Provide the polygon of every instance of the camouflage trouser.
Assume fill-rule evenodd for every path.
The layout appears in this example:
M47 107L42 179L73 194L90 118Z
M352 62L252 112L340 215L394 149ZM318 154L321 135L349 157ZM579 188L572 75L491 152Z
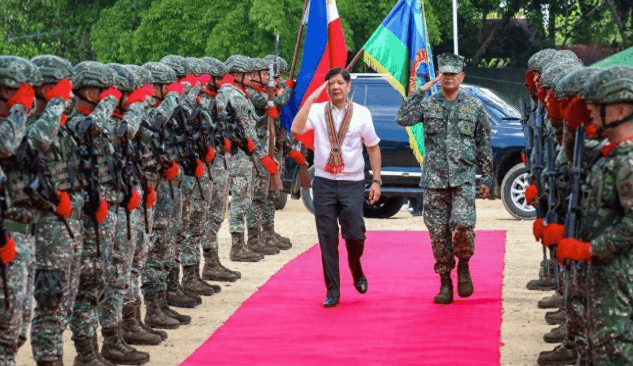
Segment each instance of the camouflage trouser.
M255 173L253 179L253 186L252 203L248 209L246 219L247 228L251 229L261 227L264 225L263 221L264 217L265 207L269 195L270 177L268 174L262 175ZM257 165L256 169L263 168L263 164L257 160Z
M205 236L202 241L202 245L203 249L209 249L214 248L217 252L217 233L226 216L226 208L229 192L231 156L228 153L217 157L213 160L212 169L213 183L211 199L209 203L209 218L208 225L210 230L205 232Z
M255 173L255 169L251 160L246 154L239 150L237 154L232 157L231 176L231 201L229 211L229 233L244 233L245 217L248 210L252 203L253 185L253 177Z
M586 262L573 262L569 269L569 284L568 297L566 305L568 339L575 340L576 348L578 352L578 360L580 360L580 364L586 364L588 351L587 334L586 303Z
M424 220L430 234L434 258L436 262L434 268L436 273L448 273L455 267L455 256L461 260L468 260L474 254L474 229L476 220L475 205L475 187L469 183L458 187L451 187L444 189L433 189L425 188L424 195Z
M5 309L4 288L5 284L0 278L0 365L15 365L15 356L20 345L25 341L26 329L30 320L33 279L31 270L34 266L34 254L35 236L10 231L10 234L16 244L16 255L13 261L3 268L6 273L10 307L9 309Z
M587 304L588 336L590 351L589 364L598 365L633 365L633 292L632 259L630 254L616 254L614 258L603 264L588 264L587 269Z
M141 219L137 231L137 238L133 260L130 275L130 283L124 297L124 305L134 303L138 303L141 301L140 290L140 277L148 259L151 242L151 234L153 226L154 207L147 209L147 218L149 229L149 234L146 230L144 215L143 211L141 211Z
M281 191L269 191L268 195L265 201L264 209L262 215L262 221L261 226L265 226L272 223L274 224L274 219L276 211L275 206ZM277 152L275 155L276 160L279 162L279 173L280 179L283 185L285 169L285 160L282 152Z
M174 199L171 198L169 184L165 182L160 183L156 191L157 197L157 201L155 205L153 227L151 233L151 243L147 261L145 267L142 272L142 284L141 289L144 294L154 294L162 291L166 291L167 263L175 258L175 252L176 234L180 223L182 212L182 191L178 186L178 181L174 181L173 185Z
M77 293L83 240L83 227L80 219L67 219L69 225L75 238L70 238L67 229L56 215L46 212L40 215L36 228L35 236L36 242L36 266L34 290L35 306L31 329L31 344L34 360L39 361L53 361L63 356L63 333L68 323L69 316Z
M72 340L81 340L93 337L98 326L97 308L104 295L107 275L106 263L111 253L116 234L117 220L117 215L115 211L115 205L110 205L108 214L103 222L99 224L100 242L100 256L97 256L97 251L94 221L85 214L82 220L84 229L80 279L76 298L73 307L73 311L70 321L70 328L73 334Z
M200 195L200 192L194 179L186 176L185 180L189 180L194 184L193 191L186 193L183 188L183 206L182 221L178 232L179 256L177 255L182 266L189 266L197 264L201 260L200 249L202 239L209 236L206 232L210 230L208 222L208 209L213 190L213 181L209 180L206 170L205 173L199 180L204 193L204 201Z
M138 229L141 219L141 214L139 209L133 210L130 214L130 239L128 239L127 220L126 208L120 207L117 213L116 235L111 252L111 255L107 264L107 278L105 296L98 309L100 323L103 328L109 328L117 326L122 321L122 312L124 295L128 289L130 278L130 273L138 236Z

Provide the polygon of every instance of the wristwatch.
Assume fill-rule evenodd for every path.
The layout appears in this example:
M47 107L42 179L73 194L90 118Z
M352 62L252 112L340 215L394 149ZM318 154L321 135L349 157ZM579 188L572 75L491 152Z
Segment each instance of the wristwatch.
M378 179L373 179L372 183L376 183L380 186L382 186L382 180Z

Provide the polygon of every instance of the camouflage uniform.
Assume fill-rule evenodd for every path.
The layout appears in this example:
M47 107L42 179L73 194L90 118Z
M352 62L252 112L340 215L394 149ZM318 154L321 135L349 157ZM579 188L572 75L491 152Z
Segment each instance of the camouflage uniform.
M425 223L430 232L434 256L436 260L435 273L448 274L455 266L455 256L466 262L474 254L475 198L475 181L476 155L482 175L481 183L492 188L492 151L490 145L490 124L480 101L463 93L459 94L453 105L449 107L442 94L438 93L428 98L420 89L407 98L399 110L396 122L403 126L412 126L418 123L424 123L426 155L420 186L425 188L424 213ZM454 64L444 72L461 72L461 61Z

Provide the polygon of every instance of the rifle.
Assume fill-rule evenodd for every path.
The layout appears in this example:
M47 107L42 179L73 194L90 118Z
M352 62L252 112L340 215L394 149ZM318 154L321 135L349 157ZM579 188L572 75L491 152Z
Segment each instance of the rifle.
M188 122L189 120L189 115L183 107L178 106L174 112L173 118L177 123L180 133L177 139L177 143L180 147L180 161L181 161L186 174L195 178L202 200L206 200L203 189L200 182L199 177L196 176L195 171L199 161L195 146L195 140L193 128Z
M223 114L217 112L217 102L215 98L212 98L208 107L212 117L215 122L214 134L214 138L217 146L222 146L222 152L225 152L225 147L224 141L231 141L231 134L226 124ZM225 169L229 169L226 160L227 159L223 159Z
M8 232L4 224L4 214L8 209L8 196L7 198L8 182L6 178L3 174L0 177L0 244L0 248L7 244ZM9 298L8 281L7 282L6 265L0 260L0 269L2 276L4 300L4 310L0 313L0 317L4 316L9 313L11 305Z
M154 133L158 135L152 139L152 145L150 145L150 149L152 150L153 154L158 160L158 164L161 170L168 169L175 160L171 155L169 151L169 148L171 144L169 136L166 131L164 123L166 119L159 113L157 113L152 124L151 125L143 119L141 125ZM173 201L174 195L173 183L170 179L168 182L170 190L170 196Z
M195 145L197 152L200 157L206 157L209 152L210 148L215 146L215 142L210 138L208 129L204 126L203 127L202 118L200 114L204 108L196 104L194 107L189 119L190 123L194 123L198 127L197 132L194 136ZM211 164L204 159L201 159L207 168L207 171L209 180L212 180L211 171Z
M127 208L127 204L131 201L134 190L133 187L134 186L133 177L138 174L135 168L135 155L133 146L127 137L127 120L122 120L118 128L114 133L120 140L120 154L119 169L121 176L121 180L126 190L124 200L123 202L125 206L127 229L127 239L131 240L131 228L130 217L131 213Z
M536 110L535 123L533 131L535 158L534 164L532 167L532 172L535 179L538 193L539 201L544 192L543 189L541 174L544 168L543 163L543 117L544 109L543 105L539 102ZM549 274L549 269L547 257L547 251L545 247L543 247L543 260L545 264L544 272L546 276ZM542 219L545 217L541 202L539 202L536 208L537 214L537 218Z
M274 118L269 115L267 116L268 122L268 154L274 161L275 157L275 141L276 139L275 122ZM275 108L274 101L274 88L275 90L274 76L276 72L275 68L276 62L270 64L269 71L269 79L267 87L268 100L267 105L269 109ZM278 172L270 176L270 191L278 191L283 188L279 173ZM276 36L275 51L275 57L276 59L279 51L279 35Z
M548 181L548 192L547 197L548 209L545 218L546 223L558 223L558 216L556 209L558 204L556 200L556 177L554 157L555 153L554 141L551 136L545 136L545 142L547 173L542 177ZM558 261L554 260L554 271L555 283L558 289L560 284L559 280ZM550 248L550 257L555 259L556 248Z
M150 232L149 227L148 212L148 208L147 203L149 191L149 185L147 177L146 177L144 168L145 164L143 153L147 147L143 141L144 135L142 127L138 132L134 139L134 145L135 149L134 162L135 166L141 186L143 190L143 207L144 215L145 231L148 235Z
M529 110L522 99L519 99L519 105L521 113L521 123L524 135L524 153L526 157L526 168L531 174L532 168L531 155L533 147L533 142L532 119L534 116L534 100L531 100L531 106Z
M228 125L229 132L231 130L232 139L234 146L240 149L248 156L255 166L257 163L251 151L247 148L248 138L245 131L244 127L241 123L237 117L235 110L229 101L226 106L226 112L231 118L231 120L235 121L235 125ZM255 170L261 178L261 172L260 174L259 169L255 169Z

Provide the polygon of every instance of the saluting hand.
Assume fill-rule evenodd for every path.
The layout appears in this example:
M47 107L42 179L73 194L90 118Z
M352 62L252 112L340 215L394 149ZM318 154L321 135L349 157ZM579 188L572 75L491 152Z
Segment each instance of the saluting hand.
M314 103L319 97L323 91L327 86L328 85L328 81L326 81L320 86L309 96L307 101L311 102L309 103Z
M437 77L432 80L429 81L420 87L420 89L422 92L426 92L430 90L433 86L434 85L442 79L443 75L443 74L440 73Z

